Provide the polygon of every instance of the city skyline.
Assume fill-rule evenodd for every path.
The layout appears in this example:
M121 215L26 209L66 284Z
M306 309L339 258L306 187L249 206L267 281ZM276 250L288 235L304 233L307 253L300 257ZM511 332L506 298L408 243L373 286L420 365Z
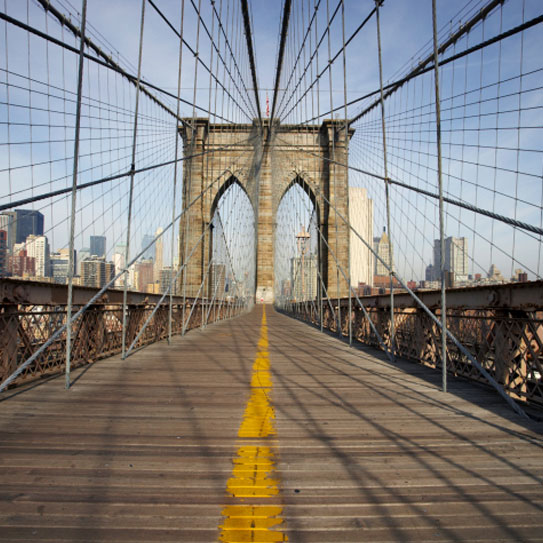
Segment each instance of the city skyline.
M46 235L38 233L45 231L43 215L32 210L17 209L0 214L0 251L0 273L4 276L11 276L32 279L52 280L62 284L66 284L69 259L68 248L52 248ZM74 251L74 274L75 284L101 287L124 267L125 253L125 243L108 244L107 236L90 235L88 246ZM466 286L513 281L525 281L529 279L527 272L521 268L516 268L509 280L503 275L497 265L493 263L482 273L470 274L468 266L468 239L449 235L445 240L445 265L447 286ZM163 261L163 230L160 226L153 234L142 234L140 256L130 267L127 274L129 288L155 293L165 288L165 278L172 276L172 265ZM351 283L354 288L365 285L365 292L373 292L372 287L382 290L386 283L378 277L387 277L389 273L387 268L357 236L351 234ZM312 284L316 275L315 255L308 252L312 244L310 234L303 228L297 235L298 256L291 257L290 270L290 288L293 294L304 295L296 277ZM366 235L371 231L373 204L365 189L350 187L351 208L350 215L352 222L359 225L358 232L365 231ZM440 278L439 272L440 242L436 238L433 249L433 261L427 265L424 277L411 277L407 279L414 288L439 288ZM372 244L375 252L386 264L390 265L389 238L386 232L386 227L382 227L381 236L373 236ZM217 262L210 276L211 284L217 285L217 270L224 268L222 284L223 289L231 280L223 264ZM305 246L308 269L302 273L300 252ZM124 280L122 276L115 281L114 288L124 288ZM26 235L24 241L9 246L10 233L14 241ZM374 274L367 273L371 265ZM17 229L17 219L22 222ZM309 290L316 292L316 287Z
M69 251L66 247L56 248L51 247L48 237L44 232L44 216L40 211L17 209L12 211L0 213L0 276L68 284ZM74 249L73 261L74 269L74 284L99 288L106 284L125 267L126 245L122 243L108 246L108 236L91 234L88 238L88 245ZM174 274L175 268L164 262L163 242L161 236L163 229L158 227L154 236L146 233L142 237L141 252L144 251L128 269L127 274L129 287L147 292L157 293L165 290ZM115 281L114 288L124 288L124 280L122 275ZM153 242L152 248L146 247ZM151 258L144 258L151 253ZM9 241L13 241L11 248Z

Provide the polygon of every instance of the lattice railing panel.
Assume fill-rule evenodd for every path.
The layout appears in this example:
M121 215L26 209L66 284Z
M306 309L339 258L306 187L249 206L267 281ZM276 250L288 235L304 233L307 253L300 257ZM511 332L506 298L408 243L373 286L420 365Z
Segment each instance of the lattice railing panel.
M24 304L4 305L0 314L0 383L4 380L43 345L66 320L65 306L43 306ZM72 367L84 365L120 353L122 344L122 304L95 304L90 307L72 325ZM204 318L208 324L234 315L241 310L230 302L217 303L209 312L209 303L187 299L185 306L178 303L173 306L172 334L179 334L202 325L202 307L205 308ZM66 353L66 334L64 333L49 345L19 376L13 384L19 384L39 377L56 373L64 369ZM136 344L135 349L168 337L169 306L165 303L156 312ZM136 337L142 325L151 314L155 306L149 303L128 305L128 327L127 342L131 343ZM184 328L183 318L187 324ZM192 312L192 304L196 304Z
M489 373L515 399L543 406L543 311L508 310L489 308L475 309L452 309L448 311L447 320L448 329L469 351ZM395 352L397 356L418 362L433 368L441 368L441 333L436 323L419 308L395 309ZM449 340L447 344L447 365L449 373L480 382L486 382L485 378L463 353ZM359 307L354 307L351 316L352 336L354 340L373 347L381 347L368 321ZM390 310L386 308L367 308L369 316L387 348L390 349ZM293 305L294 314L301 319L319 326L319 314L308 304L301 303ZM337 319L328 305L323 303L323 327L337 333ZM348 336L348 312L342 307L342 336ZM438 309L436 316L441 317Z

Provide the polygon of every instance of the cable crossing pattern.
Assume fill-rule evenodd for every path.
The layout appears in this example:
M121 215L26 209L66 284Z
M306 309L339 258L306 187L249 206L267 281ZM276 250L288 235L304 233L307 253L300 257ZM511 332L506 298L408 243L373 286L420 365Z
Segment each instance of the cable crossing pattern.
M107 14L87 0L2 0L0 7L0 183L0 280L5 294L0 323L6 333L0 348L0 391L44 375L65 371L67 389L72 385L71 369L120 352L123 360L145 345L248 312L261 302L335 333L350 344L363 343L383 350L390 361L405 358L440 370L444 392L449 374L460 375L492 386L517 413L524 417L523 405L543 406L542 359L543 113L542 6L528 0L468 0L461 4L434 0L418 3L410 13L401 1L288 0L264 7L242 0L139 0L129 9L111 1ZM129 33L113 27L120 16ZM277 21L271 36L268 19L271 12ZM275 39L275 57L268 46Z

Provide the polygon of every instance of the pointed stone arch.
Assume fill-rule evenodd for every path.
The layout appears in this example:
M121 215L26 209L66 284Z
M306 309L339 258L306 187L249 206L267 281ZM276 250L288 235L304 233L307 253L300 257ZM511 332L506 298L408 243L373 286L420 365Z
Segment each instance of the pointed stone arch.
M227 124L211 123L205 118L185 119L180 131L184 145L183 177L184 205L201 196L196 205L187 210L185 219L191 226L185 234L183 219L180 225L180 259L182 264L192 248L203 235L202 249L193 255L187 265L186 279L187 295L195 295L203 279L208 262L210 241L209 224L220 197L236 181L247 195L255 213L257 243L255 296L257 301L272 302L274 286L274 225L279 202L291 183L298 183L309 196L318 211L318 224L324 238L334 252L333 259L324 242L319 244L319 263L326 288L333 295L345 296L348 291L348 285L336 270L336 259L348 274L349 228L335 211L348 219L348 170L338 164L348 164L348 147L345 140L345 120L326 120L320 125L281 125L265 120L262 127L255 122L248 124ZM274 164L288 164L287 168L274 168ZM355 131L349 130L349 139Z

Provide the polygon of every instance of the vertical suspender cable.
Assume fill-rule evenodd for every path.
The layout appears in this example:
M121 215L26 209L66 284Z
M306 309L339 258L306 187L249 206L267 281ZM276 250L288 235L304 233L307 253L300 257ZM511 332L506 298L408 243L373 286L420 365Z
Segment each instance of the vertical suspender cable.
M196 42L196 46L194 54L195 60L195 70L193 82L193 107L190 131L190 141L189 154L194 155L196 132L195 128L196 110L196 105L197 82L199 53L198 53L200 29L200 18L198 15L198 20ZM183 320L182 335L184 335L189 322L185 322L186 312L186 297L187 279L191 279L191 274L188 266L184 268L183 277ZM189 158L187 165L187 177L184 181L183 191L186 201L190 200L191 193L193 165L193 158ZM183 255L184 263L187 261L189 228L190 228L189 214L185 214L184 229L184 235L183 239L184 245ZM192 314L192 309L187 318L190 319ZM194 295L191 286L190 296ZM195 299L192 303L196 303Z
M341 0L342 32L342 48L344 84L344 115L345 119L344 130L344 151L345 163L348 163L349 133L349 128L347 114L347 106L346 57L345 30L345 9L344 0ZM349 294L348 305L348 327L349 345L352 345L352 288L351 265L351 256L350 231L347 231L348 248L348 268L347 272L348 278L348 290ZM348 177L348 169L345 169L346 182L346 189L347 209L350 210L350 199Z
M319 235L318 242L318 264L320 271L320 281L319 294L320 302L319 306L320 318L320 331L323 332L324 328L323 317L324 319L323 304L324 292L325 288L324 281L324 266L323 261L324 245ZM316 49L315 53L316 69L316 74L319 74L319 57L318 52L319 48L318 35L318 17L315 13L315 45ZM320 114L320 78L317 77L316 88L317 113ZM319 210L321 215L325 214L324 213L325 204L321 197ZM317 0L313 0L313 4L314 10L317 11L318 7ZM321 226L320 222L324 218L322 217L318 217L318 226L319 232Z
M192 149L194 149L198 135L198 130L196 124L196 109L195 109L197 94L197 89L198 77L200 36L201 26L201 0L198 0L198 4L197 11L198 19L196 31L195 54L195 68L193 86L193 104L192 127L192 135L191 139ZM201 254L201 276L203 283L206 279L208 274L204 274L205 244L206 235L204 235L201 241L202 245ZM200 287L193 302L193 308L198 302L198 298L202 289L201 284ZM200 301L200 308L203 316L204 293L202 294ZM190 182L192 186L193 164L193 159L191 159L190 164L191 175L190 176ZM205 221L203 227L205 233ZM201 319L201 325L203 325L203 321ZM203 176L203 171L201 173Z
M209 84L208 103L208 110L211 111L212 89L212 74L211 70L213 65L213 61L214 47L210 46L210 58L209 62L210 70ZM211 260L213 257L213 233L212 228L210 225L209 240L209 247L208 251ZM211 41L214 42L215 26L215 10L212 10L211 17L212 17L211 32ZM209 166L210 159L210 155L206 154L206 176L209 177L210 164ZM203 201L204 210L208 208L206 202L209 195L205 194ZM207 325L211 307L211 305L206 315L204 326ZM209 217L211 223L212 217ZM213 298L213 304L215 299Z
M386 126L383 87L382 60L380 25L380 15L379 8L383 0L376 0L376 19L378 50L379 71L380 93L381 117L383 150L385 187L387 228L389 241L389 266L390 288L390 348L392 356L395 357L395 332L394 309L394 265L392 243L392 238L390 224L390 193L388 173L387 148L386 141Z
M87 0L82 0L82 14L79 59L77 99L75 127L73 170L72 183L71 208L69 250L68 279L68 283L66 325L66 354L65 377L65 386L67 390L70 386L71 352L72 340L71 333L72 329L71 325L73 296L74 256L75 221L76 207L78 165L79 152L80 130L84 59L85 34L87 5Z
M329 7L329 0L326 1L327 16L327 34L328 56L329 92L330 109L333 113L333 97L331 55L331 25ZM330 123L332 135L332 161L331 165L332 169L332 179L334 202L337 200L335 172L336 164L335 146L336 128L334 122L334 116L331 112L331 123ZM342 337L341 312L340 287L340 280L339 259L336 263L336 276L337 314L337 331L340 338ZM338 256L338 231L337 212L336 210L334 223L335 225L335 252ZM330 282L330 277L327 278Z
M181 1L181 15L180 28L179 49L178 72L177 101L175 128L175 161L174 166L173 189L172 216L171 253L171 271L170 282L174 280L174 265L175 243L175 224L176 208L177 186L178 165L179 137L177 121L180 115L180 102L181 86L182 64L183 42L184 6L184 0ZM172 333L173 305L173 295L174 285L170 285L169 306L168 335L168 342L171 343ZM179 261L179 266L182 264Z
M437 159L438 175L439 203L440 254L441 299L441 322L442 326L441 343L442 375L442 386L443 392L447 391L447 358L446 342L447 334L446 311L445 258L444 227L444 209L443 198L442 175L441 136L441 113L440 106L438 50L437 33L436 8L436 0L432 0L433 47L434 53L434 72L435 90L436 124Z
M138 113L141 75L141 71L143 44L143 38L145 15L145 6L146 0L142 0L141 15L138 62L138 69L136 89L135 105L133 129L131 170L130 181L127 229L125 252L125 263L129 262L130 239L133 201L133 195L135 172L135 160L137 136ZM123 305L121 358L124 359L126 356L127 315L128 269L124 276Z

